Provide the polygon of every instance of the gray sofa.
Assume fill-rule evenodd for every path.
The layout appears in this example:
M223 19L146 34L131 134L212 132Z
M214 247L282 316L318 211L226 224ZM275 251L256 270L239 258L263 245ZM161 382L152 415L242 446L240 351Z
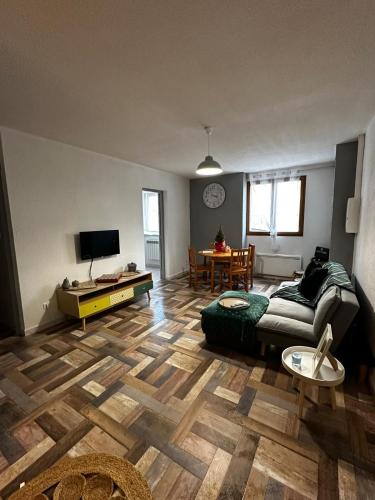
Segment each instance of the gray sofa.
M266 312L257 324L257 338L263 344L270 344L285 347L296 345L316 346L327 324L332 324L333 340L331 351L335 351L341 342L346 332L350 326L359 308L356 295L352 292L334 285L328 288L319 300L315 309L309 307L293 301L280 298L271 298Z

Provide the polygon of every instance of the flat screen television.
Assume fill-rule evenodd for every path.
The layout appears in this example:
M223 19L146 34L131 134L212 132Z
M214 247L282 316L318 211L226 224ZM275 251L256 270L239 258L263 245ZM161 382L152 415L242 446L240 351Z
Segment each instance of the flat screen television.
M119 230L105 230L103 231L98 231L80 232L80 245L81 259L84 260L113 255L120 253L119 238Z

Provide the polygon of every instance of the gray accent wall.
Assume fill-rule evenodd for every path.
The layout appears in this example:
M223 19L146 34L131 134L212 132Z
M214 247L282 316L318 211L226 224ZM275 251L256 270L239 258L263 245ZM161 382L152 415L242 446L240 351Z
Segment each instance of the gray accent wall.
M231 247L243 247L245 232L244 224L245 220L243 211L244 191L244 173L236 173L212 177L193 179L190 180L190 227L191 245L197 249L208 248L210 242L214 241L217 230L221 223L225 235L226 241ZM202 198L205 187L209 184L215 182L219 183L225 188L226 194L225 202L218 209L211 209L205 206Z
M354 241L355 235L346 233L345 229L347 201L349 197L354 197L356 169L358 142L354 141L336 145L336 163L334 185L331 239L331 246L330 259L342 263L349 274L352 272Z

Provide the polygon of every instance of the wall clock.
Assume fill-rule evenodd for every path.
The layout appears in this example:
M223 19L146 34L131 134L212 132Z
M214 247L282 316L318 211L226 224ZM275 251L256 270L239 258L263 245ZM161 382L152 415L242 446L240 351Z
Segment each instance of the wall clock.
M218 208L224 203L226 194L224 187L218 183L209 183L205 188L203 192L203 201L205 205L209 208Z

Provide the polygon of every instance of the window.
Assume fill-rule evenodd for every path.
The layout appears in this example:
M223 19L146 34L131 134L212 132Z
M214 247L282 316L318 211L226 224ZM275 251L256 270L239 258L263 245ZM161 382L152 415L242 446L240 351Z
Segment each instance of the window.
M143 218L144 232L148 234L156 233L157 235L159 232L159 209L158 205L159 201L158 194L157 192L143 191Z
M279 235L284 236L303 236L304 212L306 180L306 176L302 176L296 179L286 179L274 180L258 183L252 183L248 182L247 189L247 235L269 235L275 232Z

